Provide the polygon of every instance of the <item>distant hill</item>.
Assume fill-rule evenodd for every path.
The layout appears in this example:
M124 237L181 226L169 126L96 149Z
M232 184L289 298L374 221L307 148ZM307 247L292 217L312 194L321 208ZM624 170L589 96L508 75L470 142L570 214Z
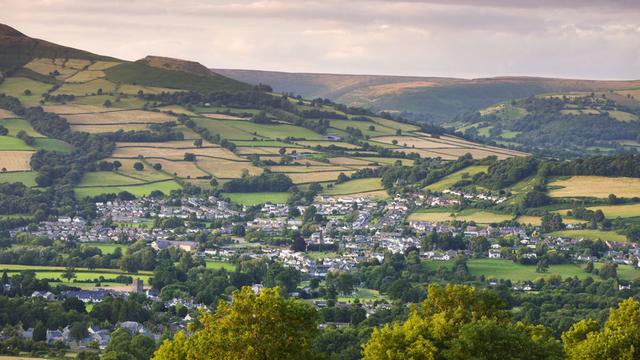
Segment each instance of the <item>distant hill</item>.
M251 84L263 83L270 85L277 91L294 93L310 98L322 97L353 106L361 106L377 111L397 112L408 118L439 123L446 123L462 113L479 110L485 107L506 101L549 92L582 91L599 91L640 87L640 81L605 81L523 77L505 77L470 79L426 77L297 73L245 70L214 69L218 73Z
M159 56L151 56L151 55L137 61L138 62L153 67L167 70L180 71L201 76L210 76L214 74L214 72L208 69L203 65L198 62Z

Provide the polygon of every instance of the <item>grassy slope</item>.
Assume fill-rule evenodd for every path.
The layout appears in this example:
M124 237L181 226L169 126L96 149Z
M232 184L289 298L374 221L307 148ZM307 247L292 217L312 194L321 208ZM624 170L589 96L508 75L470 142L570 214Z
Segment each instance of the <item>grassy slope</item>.
M481 172L487 172L488 166L481 166L471 166L458 171L453 173L449 175L437 182L427 186L426 189L434 191L441 191L447 189L459 181L463 179L463 175L467 174L469 179L474 175Z

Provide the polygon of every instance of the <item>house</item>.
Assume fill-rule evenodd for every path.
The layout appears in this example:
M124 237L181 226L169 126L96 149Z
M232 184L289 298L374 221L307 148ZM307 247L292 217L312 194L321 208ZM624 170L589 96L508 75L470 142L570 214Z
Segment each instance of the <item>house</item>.
M47 330L46 336L46 340L48 344L52 344L56 342L64 342L64 336L62 332L58 330Z
M126 321L119 324L119 328L123 328L129 332L133 335L140 333L144 331L144 329L143 325L137 322L133 321Z
M492 249L488 251L488 257L494 259L500 259L501 257L501 251L497 249Z
M47 300L55 300L55 295L52 293L48 291L44 292L36 291L34 291L31 296L33 298L38 297L43 298Z

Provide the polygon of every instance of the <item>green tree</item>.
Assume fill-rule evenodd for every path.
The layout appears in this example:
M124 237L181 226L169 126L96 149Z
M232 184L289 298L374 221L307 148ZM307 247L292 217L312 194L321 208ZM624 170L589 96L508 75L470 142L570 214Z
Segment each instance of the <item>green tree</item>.
M88 336L88 331L87 324L83 322L75 322L71 325L70 330L70 335L73 340L77 343L81 340Z
M75 268L71 267L67 267L61 275L62 278L67 279L67 281L72 281L70 280L76 278L76 273Z
M203 314L200 318L201 328L192 327L193 334L187 338L183 332L178 333L172 341L166 340L155 354L154 360L170 360L188 359L192 360L209 359L263 359L267 360L284 359L298 359L313 358L309 345L317 332L317 314L313 308L302 302L281 297L278 289L265 289L256 295L248 286L235 291L231 303L220 302L214 314Z
M47 330L45 326L42 321L38 321L35 326L34 328L32 337L34 341L46 341L46 336Z
M140 171L144 170L144 164L140 162L136 162L133 167L134 167L135 170Z
M630 298L621 302L619 308L610 310L609 317L601 330L597 322L591 319L585 319L573 325L569 330L562 334L563 343L566 355L569 360L577 359L581 360L614 359L627 360L640 358L640 301Z

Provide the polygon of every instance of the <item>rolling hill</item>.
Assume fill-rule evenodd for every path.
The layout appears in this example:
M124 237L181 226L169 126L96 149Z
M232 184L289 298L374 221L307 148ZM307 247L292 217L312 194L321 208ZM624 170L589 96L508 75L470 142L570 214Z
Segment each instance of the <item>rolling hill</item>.
M376 111L387 111L401 114L406 118L445 124L464 112L475 111L505 101L551 92L584 91L604 91L636 88L640 87L640 81L605 81L523 77L502 77L473 79L368 75L294 73L248 70L214 69L218 73L245 82L253 84L261 83L270 85L277 91L298 94L308 98L322 97L353 106L361 106Z
M21 56L4 55L13 62L3 68L5 77L0 80L0 104L5 104L0 113L0 125L11 130L0 142L0 166L4 169L0 182L22 181L29 186L50 186L58 180L43 180L41 174L65 179L64 170L55 175L48 167L49 157L57 152L82 157L88 152L97 157L92 148L86 148L87 140L103 142L101 156L76 167L84 169L83 175L64 180L66 185L72 185L78 198L125 192L138 196L160 191L166 193L190 185L208 188L236 180L265 173L282 174L301 187L316 182L325 184L329 193L351 194L361 192L380 196L379 180L368 181L375 187L341 186L331 191L337 179L354 176L354 181L365 173L370 179L377 169L397 162L410 166L417 157L453 160L470 152L475 158L523 156L523 152L471 142L451 134L429 134L426 128L327 101L315 101L285 96L223 76L195 62L155 56L149 56L134 62L96 55L31 38L4 25L2 46ZM282 198L283 194L267 194L263 198ZM60 168L71 160L62 158Z

